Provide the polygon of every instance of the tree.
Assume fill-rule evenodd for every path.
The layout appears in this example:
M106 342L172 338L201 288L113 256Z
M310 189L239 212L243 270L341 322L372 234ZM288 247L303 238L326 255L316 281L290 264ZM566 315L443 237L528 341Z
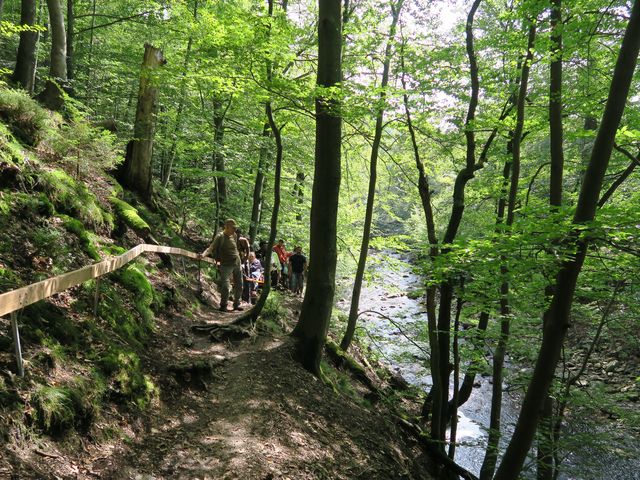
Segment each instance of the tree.
M151 201L152 192L151 173L151 164L154 140L158 92L156 70L166 63L161 50L149 44L145 44L145 50L140 77L140 82L134 129L134 137L131 142L120 177L122 183L129 188L138 192L146 202Z
M377 110L373 140L371 149L369 185L360 254L353 288L347 328L340 345L341 349L347 350L352 340L355 330L358 316L359 302L362 285L368 253L375 196L377 175L377 166L380 144L382 138L386 96L386 89L388 84L393 44L395 37L397 24L404 0L398 0L395 4L391 2L391 23L383 61L383 69L380 87L380 95Z
M39 37L39 30L30 28L20 32L20 40L16 58L16 64L13 73L11 77L11 81L17 84L31 94L33 93L35 81L35 75L37 59L36 56L36 48ZM36 8L37 4L36 0L22 0L21 5L21 14L20 23L25 26L32 27L36 26Z
M47 0L48 11L51 30L51 45L49 77L46 82L44 91L38 95L39 100L46 106L53 110L59 110L62 106L64 101L63 96L63 90L67 85L67 43L65 29L65 21L62 7L61 0Z
M315 374L320 375L320 361L325 341L332 309L335 289L335 273L337 257L336 242L336 224L341 172L341 121L336 86L341 80L341 62L342 40L341 26L342 14L340 0L323 0L319 2L318 27L318 68L317 83L323 95L316 98L316 123L315 168L312 197L310 239L310 261L308 281L299 320L293 332L297 340L297 352L304 367Z
M554 295L545 316L543 339L531 380L528 387L514 433L495 476L495 480L510 480L518 477L536 431L537 421L557 366L567 329L577 280L583 265L589 245L588 224L594 219L605 173L610 159L618 126L623 113L640 49L640 2L635 1L619 53L602 119L583 181L573 220L574 229L566 241L575 253L563 262L556 278Z

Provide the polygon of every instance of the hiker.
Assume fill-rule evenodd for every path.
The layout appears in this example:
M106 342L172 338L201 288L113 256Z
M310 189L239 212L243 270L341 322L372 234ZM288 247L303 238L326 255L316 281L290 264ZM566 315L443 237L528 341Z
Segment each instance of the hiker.
M257 291L260 283L262 283L264 279L263 272L263 267L260 261L256 257L255 252L250 252L248 259L248 274L245 280L245 287L243 293L243 299L246 295L245 301L253 301L257 296Z
M283 286L287 289L288 277L288 269L287 264L288 258L290 254L286 250L285 244L283 239L280 239L276 245L271 249L277 254L280 265L280 280Z
M205 257L209 255L217 262L220 279L220 291L221 295L220 306L220 311L227 312L227 306L230 290L230 280L233 276L234 287L233 304L233 310L244 310L240 305L242 292L242 274L240 260L240 254L238 250L238 242L236 234L237 225L234 219L227 219L224 223L224 227L223 231L216 235L213 241L206 250L200 256Z
M290 287L294 294L301 294L304 286L304 278L307 268L307 259L302 253L302 248L298 246L294 248L294 253L290 256L288 260L291 277L291 285Z
M237 244L238 251L240 255L240 259L242 266L247 262L249 254L251 250L249 240L243 236L240 228L236 228Z

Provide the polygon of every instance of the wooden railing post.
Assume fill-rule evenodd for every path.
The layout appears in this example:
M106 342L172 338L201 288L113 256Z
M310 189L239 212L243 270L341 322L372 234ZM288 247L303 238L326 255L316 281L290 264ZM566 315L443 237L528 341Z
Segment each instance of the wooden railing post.
M95 287L94 300L93 311L93 315L97 320L98 314L98 306L100 294L100 277L95 278Z
M15 352L18 374L20 377L24 377L24 369L22 355L19 333L18 325L17 320L17 312L11 312L11 323Z

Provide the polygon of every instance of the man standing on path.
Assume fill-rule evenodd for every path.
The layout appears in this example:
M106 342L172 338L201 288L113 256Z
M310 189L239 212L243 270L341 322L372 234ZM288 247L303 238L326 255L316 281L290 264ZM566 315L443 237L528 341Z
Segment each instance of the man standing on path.
M291 275L291 289L294 294L301 294L304 286L304 277L307 267L307 259L302 253L302 248L298 246L294 249L294 253L289 258L289 263Z
M201 255L203 257L210 255L219 265L221 297L220 306L220 311L226 312L230 290L230 280L233 275L234 286L233 310L244 310L240 305L242 292L242 276L240 259L240 255L238 250L236 233L237 225L234 219L227 219L224 223L224 230L216 236L211 244Z

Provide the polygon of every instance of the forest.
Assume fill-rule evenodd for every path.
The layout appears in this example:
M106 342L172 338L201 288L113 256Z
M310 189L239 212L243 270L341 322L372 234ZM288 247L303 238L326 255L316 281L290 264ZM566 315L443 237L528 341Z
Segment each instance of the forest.
M0 478L436 479L640 479L640 74L635 71L640 48L640 2L623 0L137 0L0 0ZM237 259L242 235L264 275L233 279L235 312L226 310L230 275L211 241L231 237ZM304 271L279 253L279 241L305 255ZM286 278L305 279L302 292Z

